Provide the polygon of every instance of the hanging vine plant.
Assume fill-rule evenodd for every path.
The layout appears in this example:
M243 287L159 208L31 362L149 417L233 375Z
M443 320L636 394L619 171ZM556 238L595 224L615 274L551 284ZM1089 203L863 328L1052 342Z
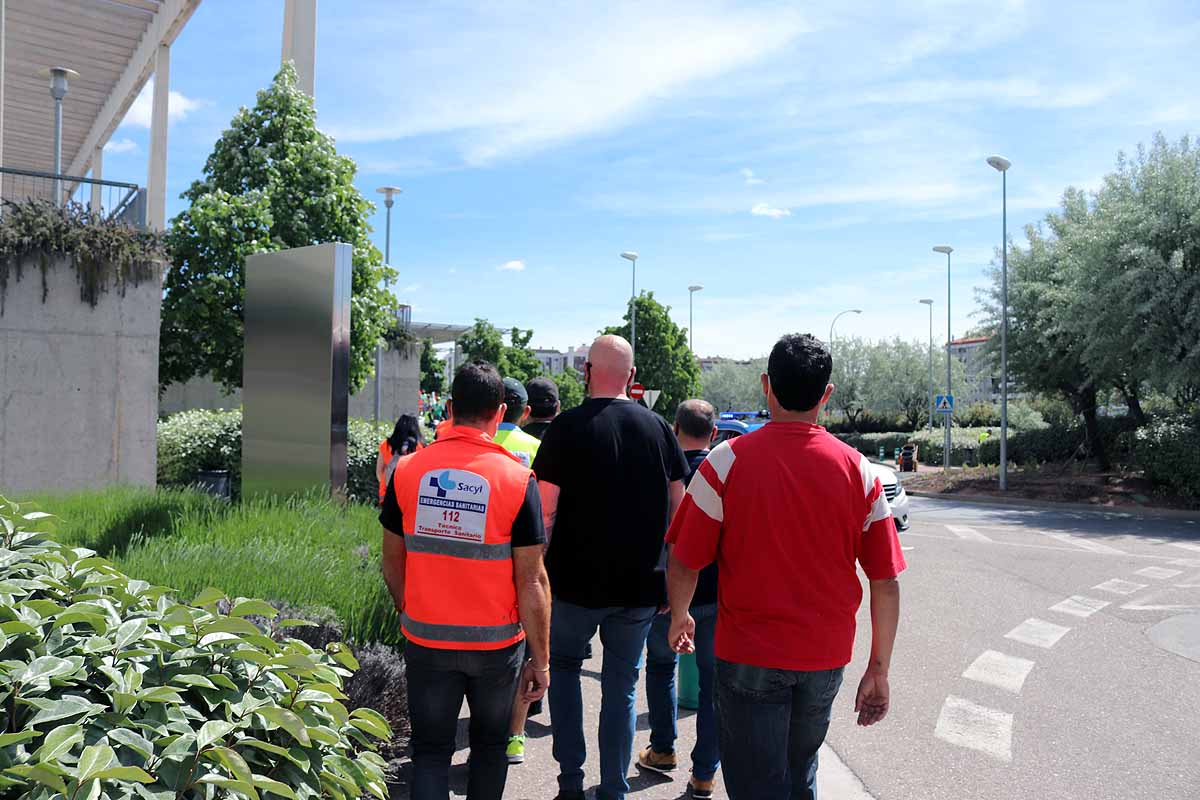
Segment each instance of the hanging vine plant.
M41 273L43 304L48 295L47 273L55 260L69 260L78 280L81 300L94 308L102 294L114 289L123 295L129 283L135 286L156 276L164 259L164 247L160 234L139 230L123 222L105 218L83 206L71 203L60 207L43 200L5 201L0 219L0 315L3 315L10 274L19 282L28 266L35 263Z

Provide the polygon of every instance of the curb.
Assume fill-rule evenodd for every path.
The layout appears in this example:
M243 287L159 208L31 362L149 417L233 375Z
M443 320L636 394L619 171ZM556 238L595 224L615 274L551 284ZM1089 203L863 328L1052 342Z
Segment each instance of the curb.
M1200 510L1172 509L1120 506L1100 506L1093 504L1071 503L1013 498L1005 498L989 496L948 494L905 489L908 496L951 502L960 502L973 504L1069 511L1084 511L1103 514L1116 514L1134 517L1161 519L1179 519L1191 521L1200 521Z

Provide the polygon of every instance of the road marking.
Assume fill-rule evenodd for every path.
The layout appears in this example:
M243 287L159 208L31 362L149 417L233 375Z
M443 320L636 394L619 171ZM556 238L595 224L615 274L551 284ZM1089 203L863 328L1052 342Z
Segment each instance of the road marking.
M1096 589L1122 595L1130 595L1142 589L1147 588L1147 585L1114 578L1092 587Z
M1196 558L1190 559L1166 555L1160 555L1140 553L1126 553L1123 557L1133 559L1145 559L1162 561L1175 566L1194 567L1200 567L1200 559ZM991 540L998 546L1017 547L1062 552L1080 553L1078 548L1004 540ZM956 541L956 538L934 534L916 532L910 531L904 533L906 537L925 538L948 541Z
M1035 618L1029 618L1004 636L1005 638L1046 649L1053 647L1071 628Z
M1135 574L1145 577L1158 580L1163 580L1175 577L1183 573L1181 570L1177 570L1154 566L1150 566L1136 571Z
M1047 537L1091 552L1109 555L1126 555L1125 551L1097 542L1063 533L1058 533L1042 530L1033 531Z
M1127 610L1150 611L1172 611L1181 610L1200 609L1200 605L1152 605L1136 602L1120 606L1121 609Z
M1013 715L1008 713L978 705L968 700L949 695L943 705L935 729L935 736L952 744L980 751L1003 761L1012 761L1011 747Z
M966 540L982 542L992 542L992 539L973 528L959 525L946 525L945 527L961 539Z
M1050 610L1083 618L1088 617L1110 604L1109 601L1101 600L1079 595L1074 595L1050 607Z
M1015 693L1019 693L1027 676L1034 666L1033 660L1012 656L988 649L978 657L963 673L962 677Z
M1186 543L1175 542L1171 542L1170 545L1176 547L1189 550L1200 552L1200 544Z

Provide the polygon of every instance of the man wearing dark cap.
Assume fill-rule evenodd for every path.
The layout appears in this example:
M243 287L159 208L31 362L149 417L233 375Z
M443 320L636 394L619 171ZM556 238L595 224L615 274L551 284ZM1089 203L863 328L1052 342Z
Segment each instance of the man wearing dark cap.
M503 378L505 402L507 408L503 422L499 425L494 440L518 457L526 467L530 466L537 453L540 440L523 431L519 426L530 414L527 391L520 382L512 378Z
M523 424L523 431L541 441L551 423L561 410L557 385L553 379L548 377L534 377L526 385L529 408L529 420Z

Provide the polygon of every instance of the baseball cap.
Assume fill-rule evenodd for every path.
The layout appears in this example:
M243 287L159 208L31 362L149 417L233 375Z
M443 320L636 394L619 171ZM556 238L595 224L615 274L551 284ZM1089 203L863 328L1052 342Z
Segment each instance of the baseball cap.
M504 402L510 408L519 406L522 407L528 404L528 395L524 387L520 382L512 378L503 378L504 392Z
M528 401L534 416L546 416L553 415L559 400L557 384L551 378L545 377L535 377L526 384Z

